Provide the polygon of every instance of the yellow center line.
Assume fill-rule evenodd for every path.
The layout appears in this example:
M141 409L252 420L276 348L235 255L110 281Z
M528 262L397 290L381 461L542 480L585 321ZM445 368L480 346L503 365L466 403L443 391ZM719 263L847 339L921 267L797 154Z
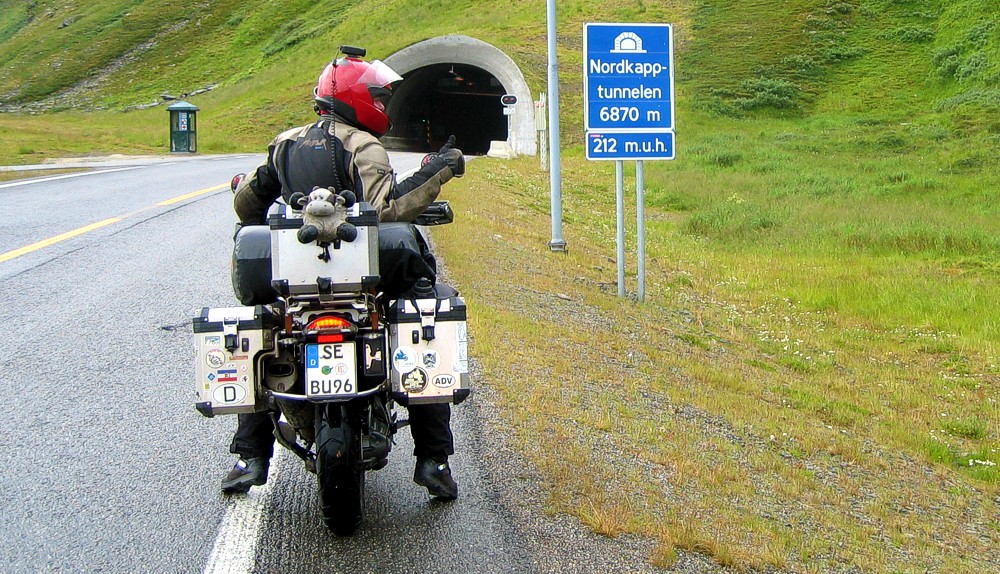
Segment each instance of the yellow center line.
M77 236L102 227L121 221L123 219L115 217L111 218L76 229L35 243L27 246L0 254L0 263L4 262Z
M0 254L0 263L2 263L86 233L121 221L127 217L148 210L146 208L121 217L112 217L56 236L16 249ZM229 186L229 182L172 198L156 204L158 206L166 206Z
M200 190L166 200L156 204L158 206L166 206L207 193L219 190L230 185L230 183L226 183Z

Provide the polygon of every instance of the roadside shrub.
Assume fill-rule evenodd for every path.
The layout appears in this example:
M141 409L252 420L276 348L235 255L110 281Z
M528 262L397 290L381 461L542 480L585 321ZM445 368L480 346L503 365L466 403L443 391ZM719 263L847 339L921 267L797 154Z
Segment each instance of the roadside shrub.
M915 26L905 26L892 31L883 33L881 37L885 39L898 41L908 43L925 43L933 40L935 34L934 29Z
M807 27L813 30L838 30L844 27L844 24L840 21L835 19L816 16L815 15L811 15L806 18Z
M957 69L961 62L960 57L961 48L957 45L952 45L937 50L932 54L932 59L939 75L943 77L953 77Z
M857 47L837 46L833 46L822 51L822 55L825 62L830 63L839 63L863 56L866 53L864 49Z
M718 90L713 90L713 95L701 99L694 104L696 108L718 116L739 118L744 115L741 110L736 107L726 99L732 97L731 93Z
M798 101L801 97L802 91L795 83L781 79L757 78L742 82L740 90L747 95L736 99L735 106L745 110L750 110L766 108L783 109L794 109L798 107Z
M989 21L985 21L973 27L967 36L968 42L974 46L981 47L988 43L992 36L996 27L996 21L991 20Z
M820 63L810 56L797 54L785 57L782 61L782 64L790 70L801 73L810 73L818 71L820 68Z
M988 63L985 53L979 52L970 56L963 62L958 65L954 72L954 77L960 82L967 82L979 78L987 69Z
M990 59L987 55L987 47L991 38L995 34L996 22L991 20L979 24L971 29L964 39L935 51L932 56L935 67L940 76L957 80L963 84L975 80L987 80L986 76L990 69Z
M952 110L962 107L968 106L977 107L987 110L1000 110L1000 90L996 89L973 89L939 101L935 107L937 112Z
M833 14L846 15L851 14L854 10L854 6L848 3L844 2L836 2L827 7L826 12L829 14Z

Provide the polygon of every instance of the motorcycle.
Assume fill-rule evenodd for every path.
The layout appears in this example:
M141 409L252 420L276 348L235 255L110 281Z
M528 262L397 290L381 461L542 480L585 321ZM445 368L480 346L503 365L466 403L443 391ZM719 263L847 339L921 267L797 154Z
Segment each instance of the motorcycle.
M242 307L204 308L192 323L198 355L196 364L197 410L206 416L268 411L274 425L276 442L302 460L307 471L316 474L324 524L339 536L351 535L363 521L365 473L386 467L394 434L409 423L399 419L395 406L444 402L459 404L470 395L465 302L454 289L436 282L434 259L416 225L430 226L450 223L455 216L447 202L435 202L413 223L380 223L371 204L354 200L352 193L316 189L307 197L294 197L271 208L266 224L237 227L232 264L233 287Z

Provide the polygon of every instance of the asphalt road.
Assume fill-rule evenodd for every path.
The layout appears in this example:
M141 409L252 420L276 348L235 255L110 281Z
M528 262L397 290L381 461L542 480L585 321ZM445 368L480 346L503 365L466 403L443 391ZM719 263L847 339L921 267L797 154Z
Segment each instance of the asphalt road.
M206 420L193 410L191 317L195 307L232 304L226 275L233 224L229 187L161 208L156 203L228 182L228 175L251 168L259 158L246 156L157 165L19 185L0 184L0 254L116 216L123 220L0 263L0 299L6 320L0 356L7 407L0 426L5 445L0 466L0 529L0 572L200 572L211 548L225 505L213 487L225 462L226 419Z
M454 503L437 503L412 482L412 442L404 429L385 469L368 474L367 515L358 535L337 539L321 523L314 480L295 457L283 452L274 458L270 483L246 496L222 497L217 483L235 460L227 451L236 417L204 418L194 410L194 348L189 323L199 307L235 306L228 277L233 222L228 178L254 167L261 157L249 155L157 160L147 165L94 165L96 171L85 175L0 184L0 301L5 319L0 354L7 408L0 421L4 445L0 460L0 572L326 572L645 572L649 548L640 542L591 536L572 519L543 517L537 485L515 454L504 450L502 424L486 406L487 392L454 409L453 425L458 453L451 461L462 491ZM49 245L14 251L98 222L108 223ZM399 172L413 166L419 157L393 158Z

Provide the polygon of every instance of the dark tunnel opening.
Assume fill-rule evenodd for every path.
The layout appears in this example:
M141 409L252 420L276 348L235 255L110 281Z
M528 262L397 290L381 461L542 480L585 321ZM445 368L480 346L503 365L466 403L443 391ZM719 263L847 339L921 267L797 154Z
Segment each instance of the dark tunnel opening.
M486 155L492 140L508 140L508 116L504 115L500 98L506 91L494 75L478 67L459 64L436 64L416 69L405 74L402 81L395 85L388 111L394 127L381 139L388 148L400 150L426 152L437 151L452 133L456 136L456 144L465 154Z

